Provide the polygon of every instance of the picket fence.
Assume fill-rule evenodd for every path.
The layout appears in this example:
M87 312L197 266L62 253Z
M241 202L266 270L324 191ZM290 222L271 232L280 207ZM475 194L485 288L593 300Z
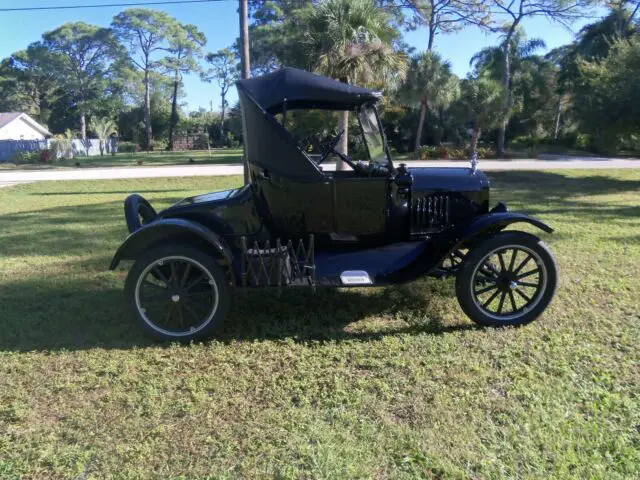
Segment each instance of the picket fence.
M0 162L9 162L17 152L29 152L51 148L51 140L0 140ZM84 140L75 138L72 142L72 149L75 156L100 156L99 139L90 139ZM105 142L107 147L109 142Z

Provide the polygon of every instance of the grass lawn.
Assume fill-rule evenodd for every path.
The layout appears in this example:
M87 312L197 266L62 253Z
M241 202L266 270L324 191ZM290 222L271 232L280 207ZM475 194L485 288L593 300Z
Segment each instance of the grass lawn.
M0 478L264 478L545 478L640 479L640 171L493 172L494 200L506 200L512 209L527 211L554 225L558 233L543 236L557 255L561 274L559 293L547 313L530 327L499 330L475 328L457 306L452 280L426 279L404 287L320 292L316 295L286 292L280 299L267 294L238 294L236 305L222 333L210 342L185 346L156 344L146 338L128 318L121 296L125 271L106 272L112 254L126 235L121 202L129 192L139 191L161 207L193 193L237 185L239 177L40 183L0 189Z
M63 160L50 164L17 164L6 162L0 164L0 170L12 170L19 169L34 170L103 167L132 167L139 166L138 162L142 161L142 166L183 165L192 163L197 164L237 164L242 163L242 149L211 149L211 151L193 151L171 152L159 151L155 152L123 153L113 156L109 155L86 157L79 157L73 160ZM79 166L75 165L77 160Z

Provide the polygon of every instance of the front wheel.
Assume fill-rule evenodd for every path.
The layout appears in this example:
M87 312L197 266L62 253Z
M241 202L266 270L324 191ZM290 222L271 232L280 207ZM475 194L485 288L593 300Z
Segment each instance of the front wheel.
M142 327L157 338L163 340L175 340L184 342L209 336L212 332L223 320L230 306L230 290L225 274L214 258L193 247L178 245L169 245L150 250L137 259L126 278L125 295L132 310Z
M545 310L554 296L557 284L557 269L554 257L545 244L538 237L524 232L510 231L499 233L475 247L466 257L456 279L456 294L462 310L477 324L489 326L523 325L532 322Z

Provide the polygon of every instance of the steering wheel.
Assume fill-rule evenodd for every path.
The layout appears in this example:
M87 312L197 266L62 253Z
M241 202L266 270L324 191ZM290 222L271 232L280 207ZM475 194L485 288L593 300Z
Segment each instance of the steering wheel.
M335 154L346 163L358 174L362 176L379 176L388 174L388 170L383 167L378 167L371 163L368 164L364 162L360 161L355 162L349 157L340 152L335 149L340 139L344 133L344 129L327 142L325 144L322 149L322 157L317 163L319 166L331 153Z
M318 165L325 161L331 153L335 153L340 154L335 149L341 138L344 133L344 129L339 132L336 136L328 140L322 147L322 155L321 159L317 163Z

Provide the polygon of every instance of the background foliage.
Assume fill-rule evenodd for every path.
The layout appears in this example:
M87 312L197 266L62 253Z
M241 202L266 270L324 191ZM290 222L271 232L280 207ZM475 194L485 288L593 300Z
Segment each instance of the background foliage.
M479 145L501 152L501 132L506 139L507 153L584 150L614 154L640 151L640 105L637 82L630 80L640 77L640 40L637 2L622 0L606 3L608 14L580 29L573 42L544 54L544 39L528 38L520 20L529 16L542 16L567 25L581 16L590 15L593 2L544 0L536 11L527 0L506 3L481 1L410 1L400 7L392 1L356 0L274 0L251 2L251 74L261 74L283 66L294 66L384 91L381 114L392 149L421 155L420 146L470 148L477 119L471 112L484 111ZM168 147L172 129L178 137L195 133L207 134L210 146L238 146L242 141L237 105L228 105L226 95L238 76L238 44L215 52L206 51L206 40L194 25L183 25L165 13L146 9L127 9L116 16L111 29L75 22L64 24L27 48L0 61L0 111L25 111L57 134L70 130L80 137L96 135L87 126L99 119L115 120L121 140L137 143L142 149ZM465 28L479 28L503 35L496 46L481 50L473 57L469 76L463 80L451 72L448 61L432 51L443 36ZM290 116L286 123L305 148L314 152L340 122L342 128L354 122L342 115L315 112ZM215 82L225 88L219 111L184 111L182 75L188 72L201 72L203 81ZM469 92L480 91L491 81L497 84L500 107L496 108L494 95L485 96L486 104L469 105ZM424 30L427 49L418 53L403 43L403 32L415 29ZM344 149L359 154L357 129L351 129ZM137 32L154 34L153 42L137 42Z

